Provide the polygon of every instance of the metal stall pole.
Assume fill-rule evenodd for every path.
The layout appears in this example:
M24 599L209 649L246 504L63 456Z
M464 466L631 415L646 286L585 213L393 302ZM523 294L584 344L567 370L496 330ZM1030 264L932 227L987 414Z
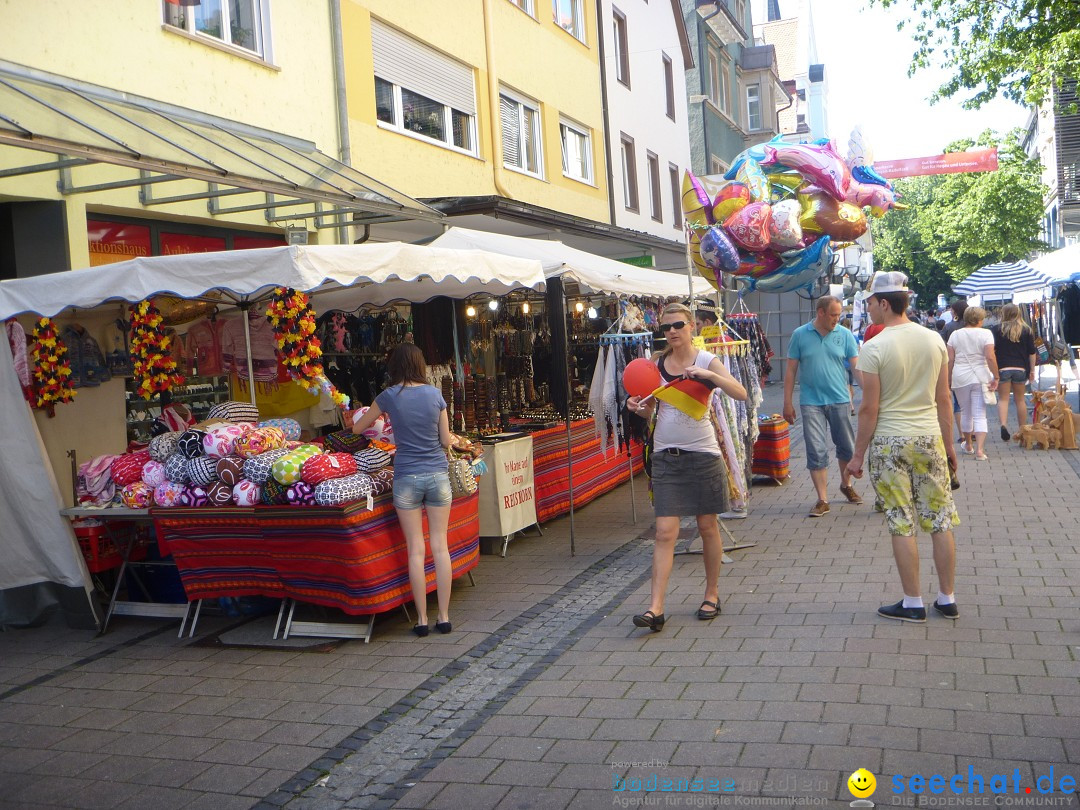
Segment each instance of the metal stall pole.
M562 277L549 277L546 286L546 304L552 340L553 370L552 383L552 398L557 410L561 402L564 407L567 448L567 470L570 505L570 543L572 556L576 555L576 537L575 528L570 404L572 396L569 363L569 344L566 321L566 304L564 286Z

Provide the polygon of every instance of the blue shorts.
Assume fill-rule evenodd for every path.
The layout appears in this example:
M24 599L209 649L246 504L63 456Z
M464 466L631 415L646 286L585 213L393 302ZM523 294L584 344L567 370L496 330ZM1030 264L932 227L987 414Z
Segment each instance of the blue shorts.
M830 432L836 451L836 458L843 463L852 459L854 448L854 435L850 415L850 402L844 402L822 406L800 405L807 460L807 469L812 470L825 469L828 465L828 436Z
M449 507L452 502L452 493L448 473L444 471L420 474L395 475L393 483L393 501L396 509L409 510L417 509L425 505L429 507Z
M1003 382L1019 384L1025 384L1028 379L1028 373L1022 369L1007 369L999 371L999 381Z

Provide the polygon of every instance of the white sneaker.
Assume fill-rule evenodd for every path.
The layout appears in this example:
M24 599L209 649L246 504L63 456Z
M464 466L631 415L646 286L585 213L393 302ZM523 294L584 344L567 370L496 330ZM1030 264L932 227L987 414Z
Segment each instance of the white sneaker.
M746 509L741 510L734 510L719 514L720 519L731 520L737 520L746 519L748 515Z

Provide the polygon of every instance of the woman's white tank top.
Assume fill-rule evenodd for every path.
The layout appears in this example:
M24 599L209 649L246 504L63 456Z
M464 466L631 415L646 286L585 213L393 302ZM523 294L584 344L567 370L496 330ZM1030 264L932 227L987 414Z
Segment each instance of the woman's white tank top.
M654 451L677 447L682 450L707 453L719 456L721 452L717 441L715 428L708 413L700 420L695 420L675 407L665 402L658 402L658 410L654 436ZM699 350L698 355L694 362L695 366L707 369L715 356L704 350ZM663 358L658 358L656 363L660 366ZM671 381L665 377L665 382Z

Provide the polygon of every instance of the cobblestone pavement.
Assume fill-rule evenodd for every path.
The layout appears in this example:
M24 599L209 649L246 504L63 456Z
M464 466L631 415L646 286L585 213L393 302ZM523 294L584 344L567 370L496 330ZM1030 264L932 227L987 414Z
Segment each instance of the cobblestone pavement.
M734 552L720 579L724 613L711 623L694 619L703 586L700 556L677 557L664 629L659 635L634 628L629 620L648 600L649 511L639 489L640 521L631 523L627 486L582 509L576 522L578 555L569 556L567 519L547 524L544 536L515 540L506 559L483 556L474 587L455 583L452 635L414 639L400 613L379 620L371 645L347 642L326 653L201 647L175 638L175 624L123 617L100 640L57 626L0 634L0 807L419 808L674 806L837 806L850 801L846 775L863 766L878 776L876 804L894 804L893 776L983 774L988 793L992 774L1018 775L1021 793L1004 797L1011 804L1032 799L1077 802L1061 792L1039 796L1035 777L1080 777L1080 559L1075 533L1080 452L1026 452L998 440L988 443L989 463L962 457L957 592L962 615L956 623L932 615L925 625L898 624L876 617L875 607L900 593L882 520L868 507L834 503L829 516L806 519L813 497L796 434L789 484L756 488L750 519L729 524L738 539L757 541L757 547ZM662 792L664 779L704 779L704 793ZM931 599L937 590L926 543L921 581ZM221 631L224 619L200 624L200 637ZM767 404L779 410L774 387Z

